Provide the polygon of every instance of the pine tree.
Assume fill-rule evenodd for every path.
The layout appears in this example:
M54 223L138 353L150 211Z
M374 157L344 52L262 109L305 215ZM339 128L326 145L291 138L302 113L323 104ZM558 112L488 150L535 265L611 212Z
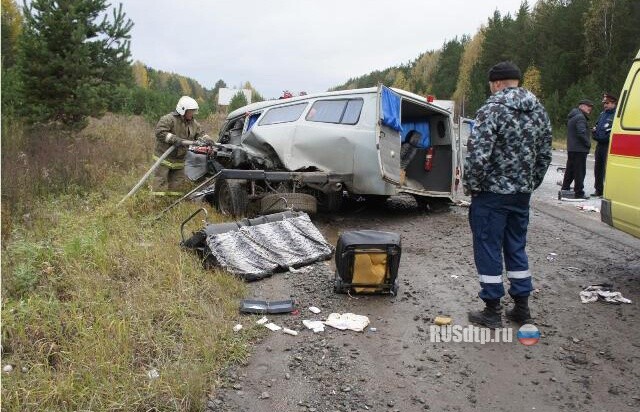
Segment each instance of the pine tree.
M25 107L29 109L27 114L36 121L56 120L68 125L80 124L89 114L99 114L107 106L111 94L119 83L131 82L130 49L130 33L133 23L125 17L121 3L118 8L113 8L110 17L108 11L112 6L105 0L33 0L24 7L24 25L19 62L24 89Z
M11 67L15 63L16 49L19 36L22 29L22 17L14 0L2 0L1 4L2 8L1 13L1 53L2 67L6 69Z
M231 112L236 109L244 106L248 104L246 97L240 89L233 97L229 103L228 112Z

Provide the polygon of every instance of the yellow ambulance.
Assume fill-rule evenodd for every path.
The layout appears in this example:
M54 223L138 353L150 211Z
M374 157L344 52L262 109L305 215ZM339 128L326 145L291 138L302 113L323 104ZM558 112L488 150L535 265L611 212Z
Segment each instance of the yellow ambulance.
M632 235L640 238L640 50L633 62L623 88L611 131L610 144L605 176L604 194L601 206L601 220L608 224Z

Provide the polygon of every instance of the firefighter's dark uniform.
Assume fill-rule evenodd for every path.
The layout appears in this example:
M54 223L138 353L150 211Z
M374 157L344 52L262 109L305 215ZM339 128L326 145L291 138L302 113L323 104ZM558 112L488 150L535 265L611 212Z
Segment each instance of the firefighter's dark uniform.
M184 160L187 150L186 146L178 145L174 151L166 158L156 170L152 185L152 194L158 196L182 196L189 190L190 184L184 173ZM157 124L155 131L156 140L155 153L153 157L154 161L158 160L166 150L173 145L165 141L168 133L174 135L183 140L206 140L208 137L204 132L200 124L194 119L187 121L178 113L174 111L162 117Z

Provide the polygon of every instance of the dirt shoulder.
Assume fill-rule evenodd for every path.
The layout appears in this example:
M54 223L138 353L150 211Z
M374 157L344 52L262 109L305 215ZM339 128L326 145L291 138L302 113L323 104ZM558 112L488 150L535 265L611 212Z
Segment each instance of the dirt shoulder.
M319 264L300 272L278 275L251 285L252 297L271 300L293 297L297 302L302 314L271 316L273 322L301 331L296 337L270 331L256 346L247 364L227 371L224 384L212 393L209 410L249 411L266 410L289 411L424 410L465 411L470 409L500 411L527 409L543 410L628 411L640 409L640 350L640 333L637 305L640 300L640 240L630 238L616 239L617 234L592 223L576 225L560 207L534 200L529 235L528 250L536 290L530 302L541 336L539 344L526 347L516 340L517 325L505 324L513 328L513 343L458 343L430 342L430 327L438 314L452 315L455 324L467 327L466 312L480 307L466 208L454 207L443 213L427 213L414 210L383 209L348 212L335 218L319 216L314 221L334 246L339 231L366 228L400 232L403 246L399 275L401 288L398 297L383 296L353 297L332 293L333 262ZM350 312L368 316L375 331L345 332L330 328L315 334L302 326L301 319L323 319L331 312ZM635 303L629 305L581 304L578 295L583 286L608 281ZM323 310L316 317L305 309L312 304Z

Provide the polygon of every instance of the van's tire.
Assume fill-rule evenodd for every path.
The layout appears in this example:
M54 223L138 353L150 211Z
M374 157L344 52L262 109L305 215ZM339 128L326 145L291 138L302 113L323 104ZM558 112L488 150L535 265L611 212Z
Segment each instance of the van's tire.
M222 179L216 182L215 195L215 204L219 212L224 215L230 215L235 217L246 216L249 202L246 184L246 181L234 179Z
M342 206L344 197L342 191L338 191L336 192L322 193L322 202L318 205L319 211L331 213L338 212Z
M262 214L282 212L288 210L301 211L310 214L315 214L317 211L317 201L315 197L311 195L303 193L271 193L264 196L261 200L261 212Z

